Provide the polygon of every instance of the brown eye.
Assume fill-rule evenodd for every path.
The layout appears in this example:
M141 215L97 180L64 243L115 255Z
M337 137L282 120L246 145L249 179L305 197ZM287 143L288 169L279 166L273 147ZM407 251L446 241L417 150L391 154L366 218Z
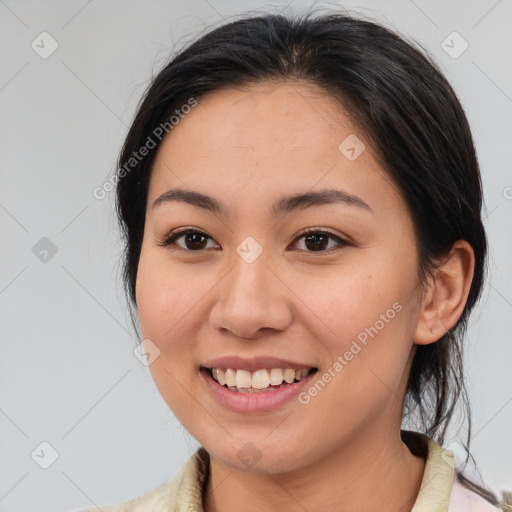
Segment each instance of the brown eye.
M310 229L302 231L296 239L297 240L304 239L304 243L307 252L325 252L333 247L329 247L329 241L332 240L336 242L338 246L346 246L351 245L347 241L331 233L317 229Z
M206 240L211 238L201 231L189 229L184 229L173 233L172 233L161 242L157 244L164 247L172 246L173 245L179 248L193 252L203 250L206 248ZM184 239L184 246L176 243L176 240Z
M195 229L185 228L173 232L163 240L158 242L158 246L181 249L190 252L198 252L207 249L207 243L208 239L213 240L205 233ZM298 240L304 239L305 251L307 252L320 253L327 252L334 247L330 243L333 240L335 246L341 247L350 245L350 243L336 235L323 230L315 229L310 228L301 232L296 238L293 245L295 246ZM181 243L176 242L183 239Z

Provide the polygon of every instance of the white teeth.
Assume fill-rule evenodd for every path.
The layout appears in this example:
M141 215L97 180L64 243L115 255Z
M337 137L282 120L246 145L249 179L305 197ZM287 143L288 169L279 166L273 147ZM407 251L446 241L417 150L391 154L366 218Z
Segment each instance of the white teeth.
M225 372L225 380L227 385L233 387L236 385L236 370L234 370L230 368L227 368Z
M270 378L270 384L276 386L282 384L282 383L284 379L283 374L283 370L278 368L274 368L270 370L269 380Z
M245 370L237 370L236 375L235 384L237 388L250 388L252 383L251 374L249 371Z
M291 369L286 369L284 372L284 381L290 384L294 381L296 373L295 370Z
M252 380L251 387L257 389L261 389L268 388L270 383L269 372L265 369L257 370L253 372L252 376Z
M304 368L297 370L291 368L283 369L279 368L263 369L252 371L242 370L238 370L231 368L224 369L218 368L212 368L212 375L214 379L218 381L220 385L226 385L230 388L235 388L247 390L253 389L256 390L263 390L269 388L270 385L275 386L280 386L283 382L290 384L301 380L308 375L309 370Z

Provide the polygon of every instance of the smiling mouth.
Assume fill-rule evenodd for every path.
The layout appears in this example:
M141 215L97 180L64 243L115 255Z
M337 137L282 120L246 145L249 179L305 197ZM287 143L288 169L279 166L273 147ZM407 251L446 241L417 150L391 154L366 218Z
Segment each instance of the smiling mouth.
M252 371L229 368L211 368L201 367L201 371L205 371L216 383L231 391L243 393L258 393L274 391L282 387L286 387L294 385L309 375L316 373L318 369L313 367L309 369L304 368L296 370L290 368L284 369L279 368L263 369Z

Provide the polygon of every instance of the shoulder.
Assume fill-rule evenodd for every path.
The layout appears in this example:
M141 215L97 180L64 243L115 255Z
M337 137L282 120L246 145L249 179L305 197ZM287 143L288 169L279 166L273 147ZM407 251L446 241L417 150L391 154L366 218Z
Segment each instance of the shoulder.
M101 512L167 512L170 501L172 497L173 484L174 480L162 485L140 496L123 503L114 505L101 506ZM97 512L98 507L94 507L79 511L80 512Z
M413 454L425 457L426 463L422 483L415 503L412 512L496 512L503 511L512 512L512 492L502 492L502 500L498 499L494 493L471 480L456 468L453 453L439 444L433 439L425 434L411 431L402 431L402 437Z
M78 512L97 512L99 508L103 512L167 512L174 509L177 504L181 510L202 510L202 498L203 486L208 473L209 463L209 455L202 446L184 463L180 470L172 480L153 489L143 495L120 504L88 508Z
M462 473L456 472L454 479L448 510L450 512L496 512L502 510L511 510L506 508L507 504L502 504L493 493L468 479Z

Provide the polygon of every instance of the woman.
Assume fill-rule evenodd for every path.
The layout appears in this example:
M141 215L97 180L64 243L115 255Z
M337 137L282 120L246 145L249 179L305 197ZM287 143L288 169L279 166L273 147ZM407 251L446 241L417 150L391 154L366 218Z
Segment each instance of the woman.
M336 14L290 18L272 15L240 19L209 32L172 59L153 81L139 107L118 161L117 208L126 243L124 278L151 372L163 398L184 427L201 445L172 481L122 505L101 508L104 512L273 510L490 511L510 506L464 476L442 444L456 405L468 408L462 365L462 348L469 315L479 298L485 275L487 243L481 217L482 192L479 169L468 121L453 90L431 60L394 33L374 23ZM404 421L418 424L418 432L401 428Z

